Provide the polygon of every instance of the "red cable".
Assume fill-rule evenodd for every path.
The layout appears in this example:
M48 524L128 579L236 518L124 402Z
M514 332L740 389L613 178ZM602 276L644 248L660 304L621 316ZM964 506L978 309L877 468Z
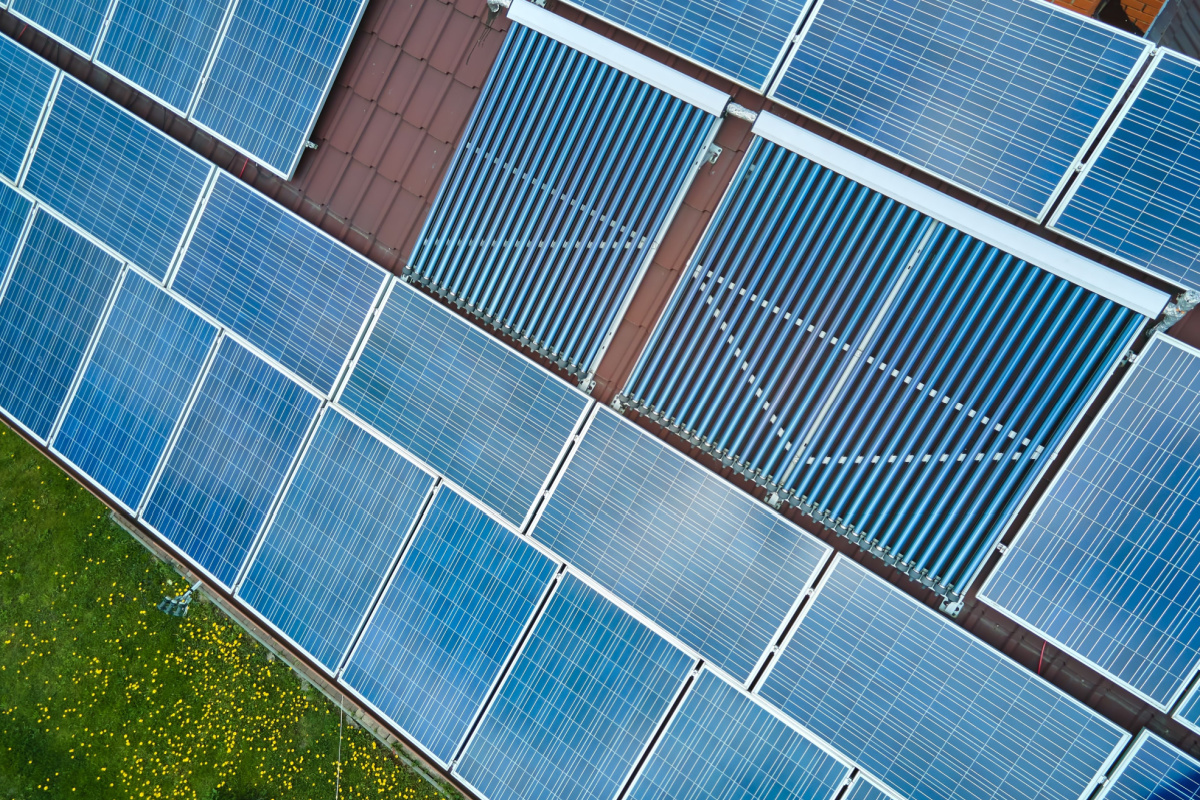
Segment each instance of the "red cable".
M1039 661L1037 669L1037 673L1040 677L1042 667L1044 652L1046 648L1046 643L1044 640L1039 657Z
M248 157L244 162L243 166L240 171L239 174L239 180L243 175L245 170L248 164Z

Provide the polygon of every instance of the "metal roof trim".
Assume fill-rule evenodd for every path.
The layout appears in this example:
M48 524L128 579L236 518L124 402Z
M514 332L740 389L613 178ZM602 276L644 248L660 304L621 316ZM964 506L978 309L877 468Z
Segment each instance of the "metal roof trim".
M507 11L509 20L523 25L577 50L717 117L722 116L730 100L729 95L633 50L618 44L598 34L538 6L528 0L513 0Z
M1170 299L1169 295L1012 225L810 132L767 112L761 112L753 128L753 133L846 176L961 231L1002 249L1011 254L1152 319L1161 313Z

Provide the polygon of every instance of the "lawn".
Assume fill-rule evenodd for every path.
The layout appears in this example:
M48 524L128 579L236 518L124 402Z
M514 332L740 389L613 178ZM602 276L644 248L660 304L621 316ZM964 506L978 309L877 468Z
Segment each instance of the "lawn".
M0 423L0 798L197 798L201 800L256 800L263 798L387 797L402 800L440 797L431 785L403 765L364 731L340 722L339 708L302 682L210 603L193 603L189 616L181 620L158 613L154 603L187 588L171 568L156 559L109 519L105 506L13 432Z

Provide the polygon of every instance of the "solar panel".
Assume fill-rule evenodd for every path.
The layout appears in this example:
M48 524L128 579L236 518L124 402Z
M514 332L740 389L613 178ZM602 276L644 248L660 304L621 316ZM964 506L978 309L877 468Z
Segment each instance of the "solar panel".
M49 95L56 72L54 68L9 38L0 36L0 95L6 99L0 106L0 175L16 181L35 133L38 121Z
M1174 716L1195 730L1200 732L1200 681L1197 681L1189 694L1180 705Z
M702 0L685 4L663 2L659 0L568 0L573 4L622 28L647 39L757 91L764 89L800 21L807 0L771 0L767 2Z
M695 662L599 594L570 572L563 577L455 767L454 774L487 800L613 800L670 708Z
M173 289L323 392L330 393L383 287L386 272L228 174L220 173L172 282Z
M191 119L286 179L291 177L364 8L365 0L238 0Z
M340 679L424 748L437 762L446 767L453 759L535 611L558 567L554 561L483 513L464 498L444 486L438 489L428 512L365 629Z
M335 410L328 410L323 416L237 593L265 618L332 672L336 671L418 517L435 482L433 477Z
M850 765L795 728L747 694L705 669L699 674L625 796L630 800L729 800L735 797L747 800L832 800L851 775Z
M909 800L1068 800L1088 795L1128 737L1123 730L852 561L837 556L760 687L760 695Z
M33 207L33 200L0 180L0 296L2 296L4 280Z
M540 367L404 285L393 285L339 398L339 403L517 526L522 526L589 403L585 396Z
M228 588L233 583L318 410L319 399L227 337L221 344L143 511L142 519Z
M78 51L86 57L90 57L96 46L111 0L10 0L10 11L40 28L53 38Z
M63 78L24 182L26 189L155 277L164 279L182 240L212 166L185 147L69 76Z
M136 511L216 339L217 329L174 299L156 285L132 271L127 273L59 430L52 443L54 449L130 510Z
M1087 165L1051 221L1053 229L1185 286L1200 287L1200 192L1195 181L1200 168L1200 63L1166 49L1159 49L1154 64Z
M842 800L894 800L894 797L881 788L860 775L854 782Z
M1096 800L1200 800L1200 761L1182 752L1147 730L1143 730Z
M44 211L36 212L27 239L18 254L0 301L0 407L43 442L50 434L122 268L120 263L60 220Z
M1161 335L1152 340L1096 420L982 590L980 597L1164 710L1168 710L1200 663L1200 621L1194 611L1200 604L1200 352Z
M606 408L599 406L546 502L530 535L738 680L748 683L832 549L773 511Z
M935 0L822 0L770 95L781 102L966 189L1032 218L1040 219L1152 45L1052 5L1028 0L988 0L976 3Z
M96 58L97 62L183 115L187 114L201 79L202 70L215 43L229 0L116 0L112 16Z

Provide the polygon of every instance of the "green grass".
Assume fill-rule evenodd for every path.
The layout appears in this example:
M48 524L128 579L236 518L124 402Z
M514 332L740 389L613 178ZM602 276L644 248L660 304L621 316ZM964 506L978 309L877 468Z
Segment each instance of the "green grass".
M211 604L195 603L183 621L160 614L153 606L165 594L181 594L184 581L108 519L106 507L13 432L0 423L0 798L196 798L203 800L334 797L336 780L342 797L437 798L432 786L403 766L368 734L348 724L341 728L338 708L300 680Z

